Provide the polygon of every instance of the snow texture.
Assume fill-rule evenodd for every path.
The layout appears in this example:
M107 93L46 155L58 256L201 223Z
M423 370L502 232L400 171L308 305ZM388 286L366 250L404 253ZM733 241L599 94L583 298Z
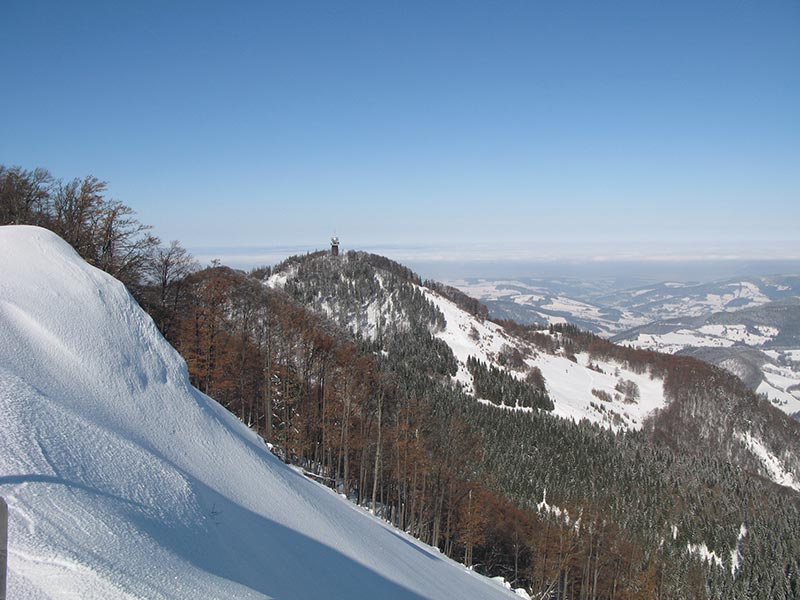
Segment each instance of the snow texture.
M371 516L272 457L262 441L224 409L190 385L185 364L119 282L85 263L66 243L45 229L0 226L0 493L9 504L9 598L158 599L369 598L392 599L452 598L469 599L515 597L513 592L470 571Z

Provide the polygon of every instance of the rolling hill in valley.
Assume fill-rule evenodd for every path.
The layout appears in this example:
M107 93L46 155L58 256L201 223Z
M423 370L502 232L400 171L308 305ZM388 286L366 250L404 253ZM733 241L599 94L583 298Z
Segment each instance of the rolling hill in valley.
M468 278L447 283L485 304L493 318L513 320L523 325L543 325L571 323L599 335L610 336L649 321L645 315L626 309L623 303L604 305L597 300L608 297L619 287L627 283L614 280L579 280L567 278L523 278L511 280Z
M800 409L800 344L797 333L800 323L800 276L773 276L730 279L711 283L685 283L669 282L619 289L620 283L612 280L580 281L549 279L525 279L517 281L463 280L453 283L460 289L484 301L493 317L513 319L522 323L546 324L571 323L614 341L660 352L688 354L727 369L743 379L754 390L768 396L773 403L788 414L797 416Z
M739 376L749 387L769 397L774 404L792 416L800 417L800 299L791 298L733 312L720 312L689 318L676 318L657 321L631 330L615 337L614 341L663 352L687 354L723 367Z
M610 279L585 280L542 278L524 278L513 280L493 280L472 278L449 282L455 287L485 303L494 317L512 319L524 324L572 323L604 337L611 337L638 326L665 319L696 317L724 311L730 312L800 297L800 276L772 276L729 279L707 283L664 282L630 286L630 281Z
M73 598L94 599L367 598L503 598L515 595L368 514L271 455L263 441L225 409L190 385L185 363L119 282L84 262L65 242L46 230L32 227L0 227L0 456L0 493L10 505L9 599Z

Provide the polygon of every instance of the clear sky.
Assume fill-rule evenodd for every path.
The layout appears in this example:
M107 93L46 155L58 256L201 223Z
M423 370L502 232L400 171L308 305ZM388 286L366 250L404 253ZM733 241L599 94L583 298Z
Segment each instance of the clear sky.
M134 208L164 239L179 239L188 247L322 245L335 228L345 248L379 244L489 247L502 258L503 248L579 247L612 252L616 244L669 254L673 246L695 252L719 245L739 255L800 255L800 1L600 1L370 2L325 1L179 2L153 1L48 2L4 0L0 18L0 164L44 167L63 178L92 174L110 182L111 194Z

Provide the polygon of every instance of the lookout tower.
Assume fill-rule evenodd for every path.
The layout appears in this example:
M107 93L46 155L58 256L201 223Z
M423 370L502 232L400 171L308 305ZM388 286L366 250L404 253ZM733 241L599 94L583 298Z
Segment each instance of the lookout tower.
M338 236L334 235L331 239L331 255L334 256L338 256L339 254L339 240Z

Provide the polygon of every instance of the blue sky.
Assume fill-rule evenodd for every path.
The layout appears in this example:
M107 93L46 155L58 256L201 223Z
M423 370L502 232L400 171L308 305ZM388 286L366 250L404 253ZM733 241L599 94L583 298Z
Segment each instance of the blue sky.
M0 54L4 63L0 99L0 164L47 168L63 178L92 174L109 181L112 194L129 205L165 239L180 239L187 247L322 245L335 228L345 248L372 245L436 246L505 249L584 248L587 255L611 252L618 245L639 253L703 252L712 247L743 256L800 257L800 2L787 1L397 2L46 2L5 0L0 21Z

